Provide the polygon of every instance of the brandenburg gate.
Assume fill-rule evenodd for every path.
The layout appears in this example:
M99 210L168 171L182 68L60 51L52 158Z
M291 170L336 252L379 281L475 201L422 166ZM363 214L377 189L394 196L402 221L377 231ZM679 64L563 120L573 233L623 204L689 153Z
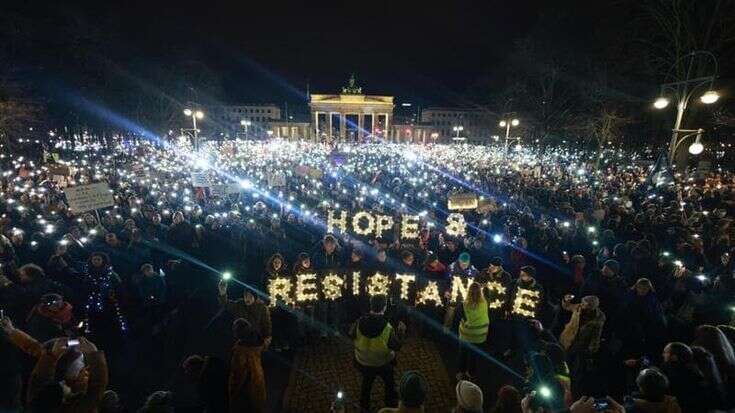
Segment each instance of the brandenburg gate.
M360 142L390 138L389 133L392 123L394 105L392 96L362 95L362 88L356 86L354 75L350 79L348 85L342 88L342 93L336 95L320 94L311 94L309 103L313 130L318 141L341 141Z

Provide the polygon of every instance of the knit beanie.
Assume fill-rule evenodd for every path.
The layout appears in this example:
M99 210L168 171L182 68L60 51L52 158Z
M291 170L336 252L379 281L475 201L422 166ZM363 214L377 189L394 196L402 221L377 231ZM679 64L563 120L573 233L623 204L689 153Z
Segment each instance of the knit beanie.
M400 398L404 406L410 408L417 408L423 405L428 391L428 385L426 380L420 372L416 371L408 371L402 376L399 387Z
M477 413L481 413L483 409L483 394L481 389L475 384L468 381L463 380L458 382L456 389L456 397L459 407L468 412Z

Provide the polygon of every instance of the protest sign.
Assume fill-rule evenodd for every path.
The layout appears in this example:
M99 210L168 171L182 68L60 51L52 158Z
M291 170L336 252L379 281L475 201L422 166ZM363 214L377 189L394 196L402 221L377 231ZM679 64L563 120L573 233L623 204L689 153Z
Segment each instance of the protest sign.
M69 166L61 164L51 164L47 166L49 174L52 175L58 175L67 176L71 174L71 170Z
M474 209L478 207L478 199L476 195L471 193L457 193L453 194L450 194L448 198L448 210L469 210Z
M209 186L210 195L215 196L224 196L237 193L240 191L240 186L237 184L230 183L232 184L218 184Z
M70 210L75 213L79 213L97 209L109 207L114 205L114 198L108 187L107 183L95 183L93 184L69 187L64 190Z
M275 172L268 175L268 179L267 179L269 187L285 187L286 185L286 177L284 173L279 171L280 172Z

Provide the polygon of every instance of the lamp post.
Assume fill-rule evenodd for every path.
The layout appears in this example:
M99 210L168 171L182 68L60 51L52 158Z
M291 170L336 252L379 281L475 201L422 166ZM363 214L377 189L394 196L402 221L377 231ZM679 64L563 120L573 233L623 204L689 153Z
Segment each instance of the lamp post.
M242 127L243 125L244 131L244 135L245 139L247 139L248 131L248 127L252 124L250 120L241 120L240 123Z
M452 139L459 142L465 138L460 137L460 132L464 130L464 127L460 125L461 126L455 126L452 128L455 133L456 131L456 136Z
M197 123L197 119L202 120L205 114L200 110L193 110L188 108L184 109L183 113L187 116L192 118L193 125L194 143L194 148L197 152L199 150L198 133Z
M509 146L509 142L512 140L518 140L520 143L520 137L514 138L510 138L510 131L511 127L517 127L520 123L519 119L513 117L507 114L508 117L500 121L498 125L502 128L505 128L505 139L504 150L507 154Z
M675 159L678 149L683 141L690 136L697 136L696 141L689 147L689 153L693 155L699 155L704 148L700 140L704 129L681 129L684 115L691 99L701 88L706 87L706 91L700 97L700 101L704 104L712 104L718 101L720 95L712 88L718 71L718 63L716 58L710 51L694 51L678 59L670 69L669 74L679 65L686 66L686 72L683 80L662 84L660 88L660 94L653 104L656 109L665 109L671 103L669 96L676 102L677 112L669 146L669 162L672 167L676 165ZM703 64L710 60L714 67L713 74L706 76L692 77L694 71L698 69L697 59L703 58Z

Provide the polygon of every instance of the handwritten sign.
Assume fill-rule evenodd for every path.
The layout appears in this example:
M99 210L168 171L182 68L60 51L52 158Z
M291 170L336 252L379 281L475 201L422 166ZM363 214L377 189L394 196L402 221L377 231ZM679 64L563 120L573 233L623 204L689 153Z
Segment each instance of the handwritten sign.
M75 213L79 213L101 208L109 207L114 205L114 198L108 187L107 183L95 183L93 184L69 187L64 190L70 210Z

